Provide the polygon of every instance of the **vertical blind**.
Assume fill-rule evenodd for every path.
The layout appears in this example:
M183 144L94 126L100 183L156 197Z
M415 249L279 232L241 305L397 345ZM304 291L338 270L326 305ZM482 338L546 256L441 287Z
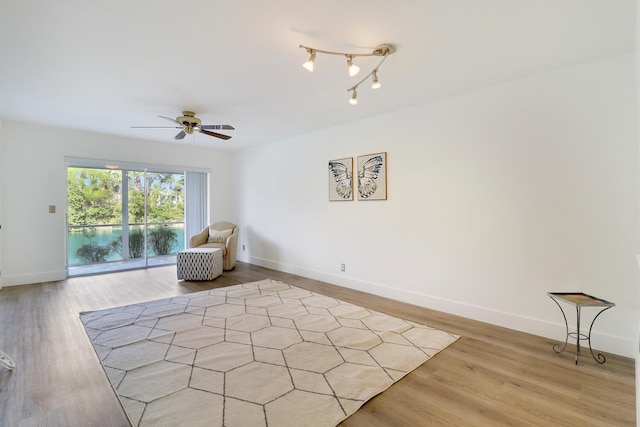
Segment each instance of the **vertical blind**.
M208 201L207 180L208 174L203 172L193 172L187 171L185 177L185 248L189 246L187 243L189 238L203 230L208 224Z

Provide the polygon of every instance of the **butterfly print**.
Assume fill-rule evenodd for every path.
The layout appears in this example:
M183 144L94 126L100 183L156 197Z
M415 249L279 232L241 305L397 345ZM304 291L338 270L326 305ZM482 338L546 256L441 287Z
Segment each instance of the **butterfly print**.
M352 199L352 175L349 171L346 165L342 163L330 161L329 164L329 169L333 174L334 179L337 184L335 189L337 194L344 199Z
M361 198L365 199L370 197L376 192L377 188L376 180L383 165L383 161L382 156L378 155L373 157L365 162L358 174L358 189Z

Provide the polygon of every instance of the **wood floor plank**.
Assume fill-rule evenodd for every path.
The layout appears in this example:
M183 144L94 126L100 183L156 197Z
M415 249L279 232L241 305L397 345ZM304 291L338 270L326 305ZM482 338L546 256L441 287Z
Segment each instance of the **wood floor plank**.
M578 366L574 364L572 346L560 354L553 353L551 340L407 304L294 275L239 262L234 270L206 283L177 281L175 266L75 278L57 282L11 287L0 290L0 349L12 356L17 366L15 371L0 370L0 426L117 426L129 426L128 421L103 371L79 320L79 313L271 278L393 315L461 335L459 340L366 404L356 413L343 422L341 426L491 426L500 425L635 426L635 372L633 359L606 354L607 363L598 365L588 352L583 352Z

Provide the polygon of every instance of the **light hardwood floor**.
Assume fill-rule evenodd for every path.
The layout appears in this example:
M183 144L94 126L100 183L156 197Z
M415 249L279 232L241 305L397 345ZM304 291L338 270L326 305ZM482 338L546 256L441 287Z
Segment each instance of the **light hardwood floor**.
M0 292L0 349L13 357L18 368L13 372L0 369L0 427L45 426L129 426L128 422L110 386L79 320L78 312L94 310L163 298L185 293L270 278L461 335L461 339L372 400L340 425L345 426L491 426L502 425L635 426L635 397L634 360L608 354L605 365L598 365L586 351L576 367L570 348L561 354L553 353L551 340L398 302L301 277L238 262L235 269L210 282L181 282L176 280L175 266L69 279L65 281L3 288Z

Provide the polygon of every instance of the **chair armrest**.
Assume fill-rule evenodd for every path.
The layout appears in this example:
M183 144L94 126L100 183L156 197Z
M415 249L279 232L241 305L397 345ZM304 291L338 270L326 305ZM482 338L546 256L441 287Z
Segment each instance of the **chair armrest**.
M199 233L193 236L191 236L190 241L190 248L194 248L203 244L207 243L208 238L209 234L209 229L210 228L206 227Z
M237 226L235 230L227 239L225 245L227 249L227 253L225 263L227 269L231 269L235 266L236 262L237 254L237 244L239 231Z

